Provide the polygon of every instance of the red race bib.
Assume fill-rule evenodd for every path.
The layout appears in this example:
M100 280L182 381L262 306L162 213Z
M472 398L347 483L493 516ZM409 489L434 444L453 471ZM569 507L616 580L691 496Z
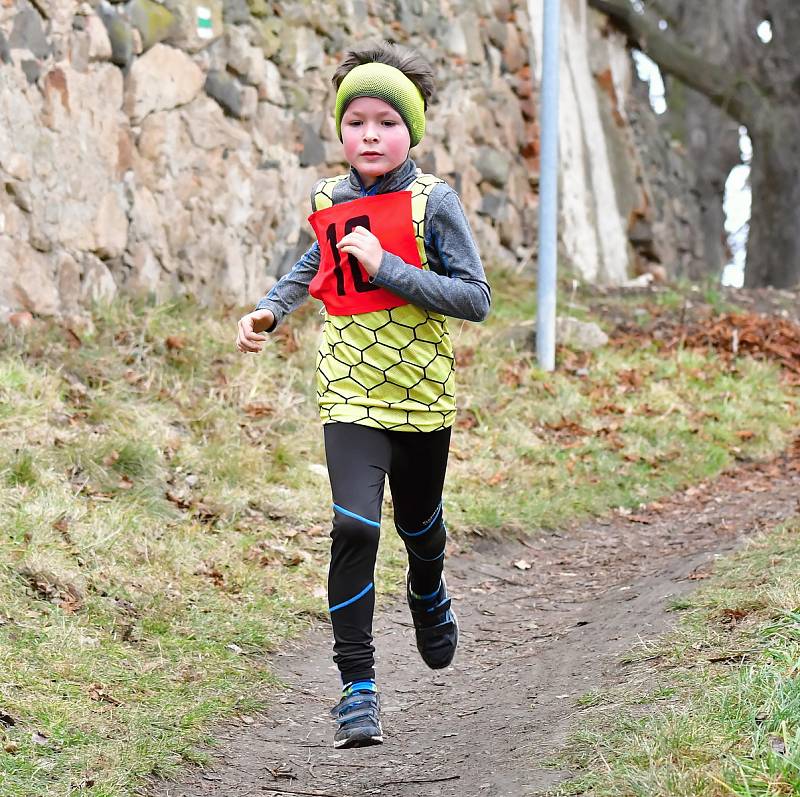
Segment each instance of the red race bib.
M400 257L405 263L421 268L411 211L411 191L402 191L367 197L335 205L311 214L308 219L316 234L321 254L318 272L309 285L309 293L322 301L330 315L354 315L402 306L409 302L386 289L369 282L369 275L354 256L340 252L337 248L337 243L359 225L368 229L378 238L384 250Z

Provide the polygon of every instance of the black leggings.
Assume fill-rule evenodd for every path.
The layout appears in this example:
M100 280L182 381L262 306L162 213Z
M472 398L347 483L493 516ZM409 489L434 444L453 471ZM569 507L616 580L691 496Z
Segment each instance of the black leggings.
M375 677L372 626L375 599L374 572L380 532L381 510L385 479L388 474L397 530L404 542L408 553L412 591L417 595L428 596L438 591L443 567L446 532L442 510L442 490L446 471L450 434L450 428L428 433L383 430L350 423L324 424L325 449L333 499L332 549L328 583L329 604L334 636L334 658L344 683Z

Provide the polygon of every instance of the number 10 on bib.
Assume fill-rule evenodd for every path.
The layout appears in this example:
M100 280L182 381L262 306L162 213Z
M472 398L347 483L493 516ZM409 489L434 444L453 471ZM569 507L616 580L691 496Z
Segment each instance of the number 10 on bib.
M369 229L379 240L383 249L399 257L410 266L422 268L412 219L410 190L363 198L335 205L311 214L308 220L315 232L320 250L320 268L309 286L309 293L324 303L329 315L354 315L407 305L407 300L369 281L369 275L354 256L338 251L337 244L358 226Z

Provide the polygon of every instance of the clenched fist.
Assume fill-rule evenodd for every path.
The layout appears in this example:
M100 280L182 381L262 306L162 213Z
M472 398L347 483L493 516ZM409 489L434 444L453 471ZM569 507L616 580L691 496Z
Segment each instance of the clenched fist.
M267 339L267 335L259 334L272 327L275 321L273 313L267 309L253 311L239 319L236 345L237 349L244 353L248 352L257 353L263 348L263 344Z
M377 237L363 226L357 226L352 232L342 238L337 246L340 251L353 255L361 264L370 276L374 277L378 272L384 251Z

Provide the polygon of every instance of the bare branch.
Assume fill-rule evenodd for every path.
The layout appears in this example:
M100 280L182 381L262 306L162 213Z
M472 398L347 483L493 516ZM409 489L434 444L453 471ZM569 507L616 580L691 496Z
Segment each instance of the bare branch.
M762 114L768 101L764 90L751 76L708 61L695 53L671 32L659 30L658 20L647 13L638 13L631 4L630 0L588 0L589 6L609 16L616 26L627 35L632 44L651 58L664 71L706 96L724 111L742 123L749 126Z

